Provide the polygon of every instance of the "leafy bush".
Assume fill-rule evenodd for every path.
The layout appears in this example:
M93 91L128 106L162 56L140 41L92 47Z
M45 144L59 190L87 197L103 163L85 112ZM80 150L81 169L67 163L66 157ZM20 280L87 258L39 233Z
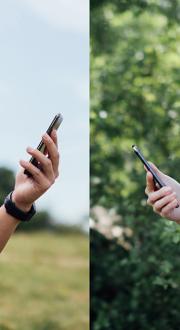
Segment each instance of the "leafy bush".
M141 242L136 232L131 240L132 247L130 250L126 250L115 241L108 240L96 231L91 230L91 329L96 330L121 330L130 329L157 330L162 329L166 330L173 329L178 329L180 325L180 316L178 304L180 292L180 267L179 258L180 248L179 244L173 243L169 236L168 230L173 232L180 229L168 227L167 230L162 232L163 222L152 223L152 229L146 239L142 236ZM166 231L167 237L163 236Z
M132 249L128 250L125 249L114 241L109 241L96 231L91 231L91 316L92 324L91 329L96 330L119 330L130 329L155 330L162 329L166 330L173 329L178 329L180 325L180 316L178 304L180 292L180 267L179 258L180 248L168 238L165 238L162 234L162 223L160 220L160 225L154 224L154 228L149 237L148 241L135 241L138 237L134 237L131 243L133 244Z
M178 10L180 6L180 1L108 1L93 1L91 8L91 46L92 50L91 61L91 206L100 205L108 209L113 209L121 218L119 226L132 228L133 236L125 238L131 246L129 250L118 244L116 240L110 241L93 230L91 234L91 309L92 315L91 330L140 330L179 329L180 325L179 301L180 287L180 271L179 266L180 244L180 226L162 219L153 213L151 208L146 206L146 198L144 194L145 182L145 175L142 165L131 151L131 145L135 143L141 148L147 158L151 160L165 172L179 180L180 156L179 138L180 134L179 118L180 114L179 89L180 80L179 69L180 65L179 48L179 25Z

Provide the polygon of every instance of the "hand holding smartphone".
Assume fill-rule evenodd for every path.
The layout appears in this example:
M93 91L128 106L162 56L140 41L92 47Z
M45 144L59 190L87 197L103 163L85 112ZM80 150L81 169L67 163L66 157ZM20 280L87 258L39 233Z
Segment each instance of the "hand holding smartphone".
M154 181L159 187L160 188L161 188L167 185L165 185L165 184L155 172L151 166L147 161L144 156L143 156L141 152L136 145L132 145L132 147L135 153L138 157L148 170L149 171L150 171L153 176Z
M156 187L159 189L165 186L166 186L166 185L157 174L153 169L136 145L132 145L132 147L134 151L137 156L145 166L148 170L153 176L154 182ZM179 204L177 204L176 208L180 207L179 206Z
M63 118L61 114L60 113L56 115L48 128L46 132L49 136L50 136L53 130L53 129L58 130L58 129L60 126L63 120ZM45 145L43 141L41 139L41 141L38 146L37 149L38 150L43 153L45 152ZM35 166L38 167L39 165L37 161L34 157L31 157L30 162L31 163ZM24 174L26 174L27 176L31 176L31 175L26 169L24 172Z

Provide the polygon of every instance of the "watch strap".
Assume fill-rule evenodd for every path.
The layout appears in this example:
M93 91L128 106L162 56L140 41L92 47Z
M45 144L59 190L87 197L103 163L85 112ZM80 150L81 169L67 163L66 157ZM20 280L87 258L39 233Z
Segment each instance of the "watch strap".
M12 192L5 198L4 203L4 205L6 209L6 212L17 219L24 222L30 221L33 216L35 215L36 211L35 204L32 205L31 209L27 212L25 212L18 208L12 200L12 193L14 192Z

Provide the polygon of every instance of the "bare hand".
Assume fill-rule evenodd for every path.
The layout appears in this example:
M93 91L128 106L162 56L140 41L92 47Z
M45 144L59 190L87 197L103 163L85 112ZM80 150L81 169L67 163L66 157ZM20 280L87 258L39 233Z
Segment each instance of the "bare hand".
M32 156L36 158L40 165L41 170L32 164L28 161L21 160L20 163L23 169L22 168L16 177L15 188L12 197L12 199L19 208L25 212L29 211L33 203L42 195L48 190L55 181L59 174L58 170L59 164L59 157L57 141L57 134L55 130L53 130L50 138L47 134L43 135L43 141L46 145L47 155L42 154L38 149L27 148L27 152ZM25 168L33 177L28 177L24 172Z
M176 208L177 204L179 204L180 198L180 185L177 181L158 170L158 169L154 164L150 163L154 170L166 185L167 186L160 188L162 189L156 190L155 187L153 177L151 173L146 169L147 173L146 178L146 183L147 185L145 191L148 197L147 202L147 204L152 206L155 213L157 213L161 216L173 221L180 222L180 207Z

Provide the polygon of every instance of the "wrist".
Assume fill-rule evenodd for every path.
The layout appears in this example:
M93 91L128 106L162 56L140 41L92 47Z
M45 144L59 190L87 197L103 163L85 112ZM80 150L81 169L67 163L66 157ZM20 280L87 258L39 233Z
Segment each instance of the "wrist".
M32 204L28 203L27 203L20 201L15 192L15 190L12 194L11 198L14 203L15 203L16 207L20 209L21 210L26 213L29 212L32 206Z

